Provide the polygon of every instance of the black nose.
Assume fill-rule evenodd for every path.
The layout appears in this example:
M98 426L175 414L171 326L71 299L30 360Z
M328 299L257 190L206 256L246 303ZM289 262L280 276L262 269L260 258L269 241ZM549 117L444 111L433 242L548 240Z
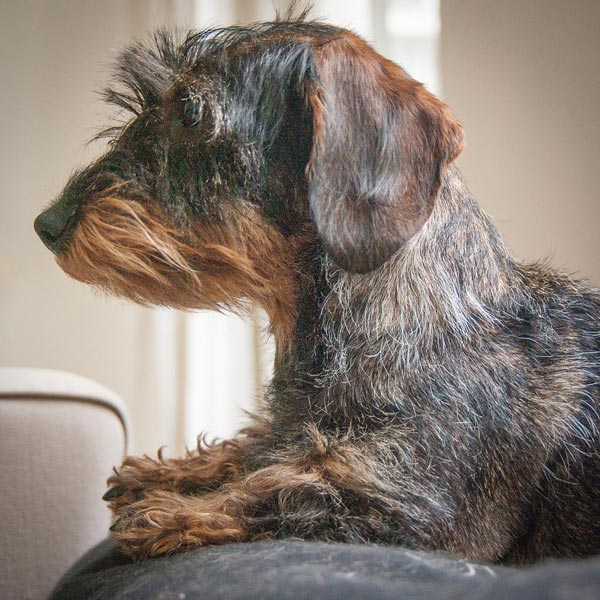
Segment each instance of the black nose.
M63 205L59 202L43 212L35 219L34 228L36 232L46 247L56 254L59 248L61 238L66 230L70 215Z

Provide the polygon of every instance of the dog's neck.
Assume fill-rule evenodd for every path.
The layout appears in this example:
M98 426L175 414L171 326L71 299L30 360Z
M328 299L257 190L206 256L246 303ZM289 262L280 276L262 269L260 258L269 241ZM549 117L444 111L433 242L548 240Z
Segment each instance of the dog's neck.
M395 380L423 370L424 364L444 352L443 344L467 344L480 333L480 328L494 328L499 314L510 309L516 298L514 265L498 233L467 190L458 169L452 167L446 174L432 213L425 225L395 256L377 270L366 274L352 274L338 268L325 256L321 263L321 298L301 297L299 317L291 351L278 358L272 389L280 396L279 385L290 386L290 372L297 373L297 389L288 389L301 412L303 404L309 403L312 413L365 412L365 405L371 407L378 403L384 406L394 403L393 392Z

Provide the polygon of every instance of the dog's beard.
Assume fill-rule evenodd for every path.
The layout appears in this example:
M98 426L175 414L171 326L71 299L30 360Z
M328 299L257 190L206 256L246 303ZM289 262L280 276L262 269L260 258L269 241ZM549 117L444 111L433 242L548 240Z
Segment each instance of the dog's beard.
M259 218L251 213L232 218L225 224L205 224L179 229L137 201L110 195L96 200L86 207L66 249L56 257L59 266L71 277L94 286L109 294L127 298L143 305L166 306L184 310L205 309L227 310L246 314L252 302L259 304L270 316L272 329L288 338L295 316L296 285L290 264L285 263L290 251L282 247L285 242L282 236L262 226ZM258 239L262 242L251 247L245 241ZM253 249L261 249L255 256Z
M74 232L66 251L58 255L57 262L65 272L75 279L95 286L111 294L128 298L142 304L171 306L177 308L196 308L199 301L200 282L197 269L193 265L194 249L183 241L176 230L155 217L137 201L129 201L113 196L109 196L97 200L86 208Z

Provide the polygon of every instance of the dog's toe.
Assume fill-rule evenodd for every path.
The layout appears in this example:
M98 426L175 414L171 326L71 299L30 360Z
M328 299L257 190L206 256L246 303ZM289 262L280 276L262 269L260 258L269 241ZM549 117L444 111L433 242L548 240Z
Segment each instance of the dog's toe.
M122 496L125 492L126 488L119 486L115 486L110 488L106 491L102 497L103 501L108 501L115 498Z
M109 529L112 532L118 531L120 523L123 521L123 517L119 517L113 522Z

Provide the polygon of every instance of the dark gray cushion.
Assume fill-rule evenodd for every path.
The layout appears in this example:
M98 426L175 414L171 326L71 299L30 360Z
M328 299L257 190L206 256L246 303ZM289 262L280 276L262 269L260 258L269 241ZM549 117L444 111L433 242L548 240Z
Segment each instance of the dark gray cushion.
M369 545L348 545L294 540L268 541L203 548L193 552L132 563L119 552L111 540L105 540L82 557L63 578L51 596L51 600L205 600L334 599L355 600L396 598L407 599L554 599L583 600L600 598L600 557L573 561L554 561L523 569L479 565L437 554L410 551L396 547Z

